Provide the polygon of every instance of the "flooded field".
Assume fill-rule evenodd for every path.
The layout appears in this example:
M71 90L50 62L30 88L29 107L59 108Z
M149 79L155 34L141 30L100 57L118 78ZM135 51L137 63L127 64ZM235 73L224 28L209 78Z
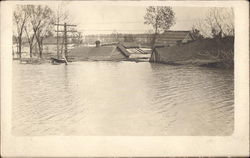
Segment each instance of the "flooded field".
M13 135L26 136L65 135L84 135L115 136L119 135L124 136L153 136L184 135L188 136L193 135L228 135L232 134L234 125L234 87L233 72L224 70L197 67L173 66L159 64L127 62L77 62L66 65L53 65L49 64L37 65L27 65L14 62L13 67L12 131Z

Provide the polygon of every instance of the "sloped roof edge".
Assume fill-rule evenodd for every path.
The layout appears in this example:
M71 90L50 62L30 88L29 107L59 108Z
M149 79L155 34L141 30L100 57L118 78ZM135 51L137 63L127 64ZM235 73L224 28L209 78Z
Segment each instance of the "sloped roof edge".
M127 57L131 56L130 55L130 54L126 49L125 47L120 44L117 44L117 48Z

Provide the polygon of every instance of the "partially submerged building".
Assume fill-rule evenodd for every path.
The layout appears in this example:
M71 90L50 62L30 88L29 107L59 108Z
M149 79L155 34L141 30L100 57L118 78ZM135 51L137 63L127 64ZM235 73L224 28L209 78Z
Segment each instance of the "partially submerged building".
M159 46L173 46L175 45L187 43L194 40L194 39L191 34L190 31L165 31L165 32L157 36L156 40L156 44L154 45Z
M87 47L83 46L75 48L69 53L69 58L74 61L94 60L99 61L116 61L129 60L146 59L149 61L151 50L146 48L144 49L140 48L140 45L137 44L132 42L133 43L125 43L125 42L105 44L100 44L100 42L97 42L95 47Z
M202 65L206 65L217 64L221 62L221 58L217 55L221 52L227 53L227 55L233 54L234 46L234 41L229 39L220 39L219 41L214 39L204 39L200 40L197 40L193 42L187 44L177 45L169 47L155 47L151 55L150 62L164 63L169 64L185 64Z
M97 61L115 61L126 60L128 59L130 54L129 54L123 46L119 44L115 44L107 45L102 46L98 41L96 44L96 47L86 47L84 46L78 47L72 50L71 51L69 54L69 58L74 61L90 60Z

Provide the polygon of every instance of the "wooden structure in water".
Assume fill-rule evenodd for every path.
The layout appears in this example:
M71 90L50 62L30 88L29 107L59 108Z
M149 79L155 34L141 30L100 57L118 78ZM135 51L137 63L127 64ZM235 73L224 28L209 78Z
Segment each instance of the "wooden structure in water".
M66 59L63 59L51 58L51 63L55 65L63 63L65 63L67 66L68 62Z
M56 64L65 63L67 66L68 62L68 47L69 41L68 43L68 38L76 38L73 36L67 36L67 33L72 32L70 33L74 32L78 32L75 30L69 30L68 27L76 27L76 25L72 25L64 23L65 24L59 24L59 22L58 20L58 24L53 24L57 26L57 31L56 29L57 37L57 58L51 58L51 60L52 64ZM62 51L61 55L61 59L60 60L59 45L59 38L63 38L63 42L61 43L60 44L64 46L64 55ZM64 30L59 30L59 26L63 26L64 28ZM61 32L63 33L63 36L60 37L58 33Z

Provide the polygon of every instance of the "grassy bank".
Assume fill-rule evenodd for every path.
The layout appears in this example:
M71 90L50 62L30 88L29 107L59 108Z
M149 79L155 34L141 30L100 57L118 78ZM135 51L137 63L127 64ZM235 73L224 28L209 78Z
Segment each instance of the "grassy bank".
M184 44L174 46L170 47L155 48L151 56L150 62L156 62L168 64L181 65L188 65L186 64L201 66L214 67L232 69L234 66L234 39L232 38L225 38L221 39L205 39L199 40Z

